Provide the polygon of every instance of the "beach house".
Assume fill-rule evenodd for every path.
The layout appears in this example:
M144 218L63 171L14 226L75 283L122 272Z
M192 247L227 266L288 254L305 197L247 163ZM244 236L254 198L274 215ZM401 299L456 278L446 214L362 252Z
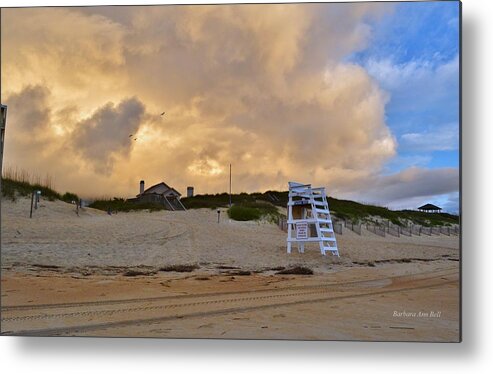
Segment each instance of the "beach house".
M129 202L142 203L153 203L160 204L164 205L167 210L175 211L178 210L186 210L180 200L181 194L176 190L165 183L161 182L150 187L145 190L145 182L143 179L140 184L139 194L134 198L128 199Z

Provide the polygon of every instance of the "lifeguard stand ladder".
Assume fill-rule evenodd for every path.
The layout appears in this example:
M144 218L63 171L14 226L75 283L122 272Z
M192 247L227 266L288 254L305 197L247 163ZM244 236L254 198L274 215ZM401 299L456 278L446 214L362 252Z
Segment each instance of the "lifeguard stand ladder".
M318 242L320 249L322 255L326 255L326 252L330 252L334 255L339 257L338 249L326 195L325 187L316 188L312 188L310 184L302 184L294 182L289 182L288 218L287 223L288 227L287 248L287 252L291 254L291 249L292 243L297 243L298 251L304 254L304 243L309 242Z

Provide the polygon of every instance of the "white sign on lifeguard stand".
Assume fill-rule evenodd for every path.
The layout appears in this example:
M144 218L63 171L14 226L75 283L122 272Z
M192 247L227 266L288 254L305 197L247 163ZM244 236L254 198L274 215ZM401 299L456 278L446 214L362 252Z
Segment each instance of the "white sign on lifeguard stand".
M320 249L322 255L326 255L326 252L330 252L334 255L339 256L337 244L324 187L312 188L310 184L304 184L293 182L289 182L288 218L287 222L288 226L287 252L291 254L291 249L292 243L296 243L300 253L304 253L304 243L309 242L318 242Z

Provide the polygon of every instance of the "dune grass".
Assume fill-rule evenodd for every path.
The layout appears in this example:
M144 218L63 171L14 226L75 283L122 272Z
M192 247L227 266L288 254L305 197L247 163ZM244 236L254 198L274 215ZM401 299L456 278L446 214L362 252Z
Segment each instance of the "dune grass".
M248 221L255 220L264 219L268 221L275 222L279 215L277 208L272 204L268 202L264 201L247 201L234 205L228 209L228 216L232 219L238 221Z
M446 213L428 213L410 210L400 210L396 211L383 207L368 204L364 204L352 201L329 198L328 201L332 215L341 219L355 222L360 221L368 221L375 217L380 217L383 219L388 220L392 223L397 225L404 226L407 220L423 226L445 226L459 223L459 217Z
M365 204L347 200L342 200L328 197L328 201L331 212L334 217L355 222L369 222L376 217L386 220L398 225L405 225L407 220L423 226L445 226L459 223L459 216L446 213L435 213L431 214L412 210L399 210L395 211L387 208L370 204ZM288 197L288 191L267 191L263 193L241 193L232 195L232 201L234 208L229 213L231 218L237 220L243 220L260 219L259 215L269 215L274 218L278 216L276 206L283 207L287 207ZM229 194L224 193L212 195L198 195L188 198L184 198L181 200L187 209L208 208L212 209L229 206ZM269 204L260 207L259 204Z
M286 206L287 202L287 192L285 193L273 192L275 194L280 196L279 202L277 196L273 197L270 190L264 193L254 192L256 193L245 193L233 194L231 200L232 204L245 206L249 204L254 204L259 202L266 202L272 205L282 206ZM181 201L187 209L191 209L206 208L215 209L219 207L229 207L229 194L225 193L220 194L205 194L182 198Z
M244 221L257 220L261 218L261 213L259 209L254 208L250 207L238 206L232 206L232 207L228 209L228 216L232 219L238 221Z
M446 213L427 213L411 210L403 210L395 211L384 207L328 197L328 202L332 215L337 218L354 222L370 222L377 216L394 224L403 226L408 221L424 226L447 226L459 223L459 216ZM242 221L265 219L275 222L279 216L278 207L286 207L288 200L288 191L267 191L263 193L247 193L233 194L231 198L233 205L228 211L229 218ZM54 189L52 178L48 175L43 178L18 168L6 168L3 173L1 191L3 196L15 201L19 196L29 197L34 190L40 190L43 197L49 200L61 200L67 202L78 201L79 197L75 194L68 192L61 194ZM126 212L140 210L160 211L165 209L164 205L153 203L144 203L130 202L123 198L98 198L89 206L96 209ZM188 209L229 207L230 197L226 192L219 194L205 194L181 199L182 204Z
M165 210L164 205L155 203L146 203L130 202L122 198L113 197L115 198L104 198L98 199L92 202L89 207L96 209L105 211L118 212L126 212L142 210L148 210L152 212L156 211Z
M75 193L67 192L62 195L54 189L52 179L48 174L44 179L31 173L25 171L21 169L13 168L6 168L3 172L1 184L1 192L3 196L12 200L12 201L16 201L18 197L30 197L33 191L41 191L41 196L51 201L60 200L67 202L78 201L79 197Z

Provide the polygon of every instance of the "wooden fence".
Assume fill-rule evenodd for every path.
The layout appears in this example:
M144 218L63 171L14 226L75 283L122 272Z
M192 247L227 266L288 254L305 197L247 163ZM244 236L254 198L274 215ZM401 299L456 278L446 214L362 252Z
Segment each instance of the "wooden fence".
M356 224L350 221L345 221L345 227L351 230L359 235L361 235L361 223L358 223Z
M281 215L278 219L278 225L281 230L287 232L288 230L287 218L282 216Z
M343 223L338 221L332 221L333 223L333 229L336 234L342 235L343 233Z
M440 235L441 233L441 228L439 227L432 226L431 229L431 234L436 235Z
M380 236L385 237L385 227L381 227L381 226L367 224L366 227L367 230L375 234Z
M431 227L420 227L420 230L421 234L427 235L430 236L432 235L432 231Z
M400 227L396 225L389 225L387 228L387 232L388 234L396 237L400 237Z
M401 227L400 230L400 234L403 235L408 236L412 236L413 232L412 231L412 227Z
M400 235L410 236L415 235L419 236L424 235L444 235L448 236L460 234L460 226L457 225L453 226L441 226L427 227L416 225L412 225L409 227L402 227L385 222L383 225L370 224L366 224L366 229L375 234L384 237L388 234L396 237L400 237ZM333 229L336 234L343 235L343 226L361 236L362 224L360 223L354 223L350 221L337 221L333 221ZM278 219L278 225L281 230L287 232L288 226L286 217L280 216Z
M420 236L421 234L421 226L417 225L412 225L410 229L412 234L415 235Z
M449 236L451 235L451 231L450 227L440 227L440 233L445 235Z

